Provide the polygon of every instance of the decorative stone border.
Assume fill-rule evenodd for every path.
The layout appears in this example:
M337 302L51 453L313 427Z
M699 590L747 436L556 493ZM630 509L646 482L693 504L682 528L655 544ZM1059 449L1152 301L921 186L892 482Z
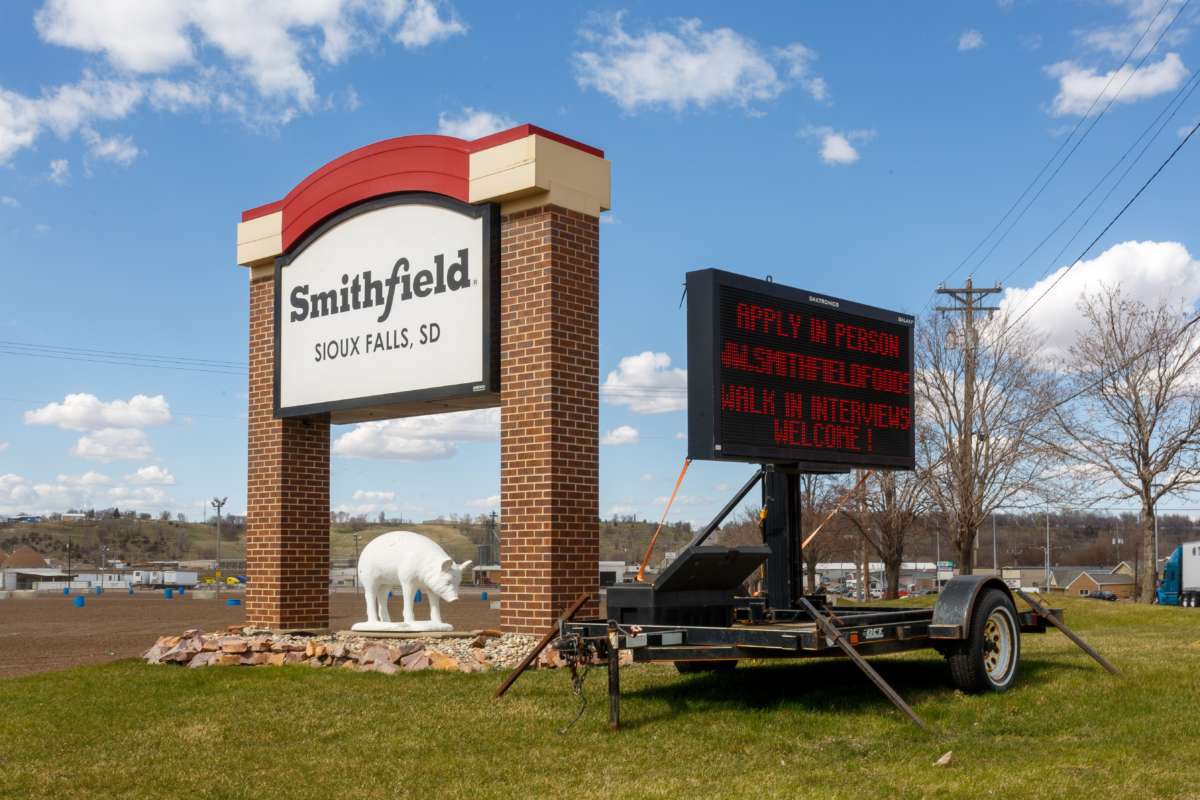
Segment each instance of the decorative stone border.
M223 633L207 633L193 628L178 636L160 637L143 657L149 664L174 664L191 667L218 666L281 666L291 664L305 664L312 667L336 667L348 670L392 674L402 671L434 670L470 673L514 668L536 643L536 637L490 630L469 631L407 638L377 638L343 633L333 636L274 635L257 629L232 626ZM552 667L563 664L555 652L543 652L539 666Z

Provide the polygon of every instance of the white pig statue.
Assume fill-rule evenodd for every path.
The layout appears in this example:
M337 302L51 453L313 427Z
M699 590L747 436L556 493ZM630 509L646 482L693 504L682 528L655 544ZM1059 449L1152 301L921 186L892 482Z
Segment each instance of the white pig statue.
M441 600L452 602L457 599L463 571L470 567L472 562L455 563L439 544L424 536L410 531L393 531L379 536L366 545L359 558L358 571L360 584L364 587L368 622L353 625L352 630L401 631L451 630L452 626L442 622L439 604ZM403 596L403 623L392 623L388 609L388 592L396 586L401 588ZM428 600L430 608L430 621L418 623L414 618L414 596L419 589Z

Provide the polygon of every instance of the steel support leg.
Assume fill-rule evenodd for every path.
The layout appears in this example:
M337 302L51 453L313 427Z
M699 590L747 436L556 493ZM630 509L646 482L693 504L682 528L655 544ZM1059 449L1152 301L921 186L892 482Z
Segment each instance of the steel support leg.
M925 731L931 731L927 725L871 666L845 639L833 624L818 611L807 599L802 597L800 602L823 632L839 646L843 651L867 676L893 704L903 712L917 725Z

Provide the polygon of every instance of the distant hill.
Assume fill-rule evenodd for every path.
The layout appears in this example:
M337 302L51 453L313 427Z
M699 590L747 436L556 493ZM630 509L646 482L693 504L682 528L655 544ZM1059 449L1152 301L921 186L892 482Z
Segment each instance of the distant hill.
M215 522L200 523L122 518L65 522L19 523L0 527L0 551L11 552L21 545L28 545L47 558L66 561L67 543L71 543L71 558L73 562L98 564L102 556L131 563L147 561L213 559L216 553ZM332 524L330 532L331 559L336 566L353 564L357 533L359 550L381 533L401 529L422 533L440 544L455 561L476 560L478 544L484 543L488 535L486 527L478 521L447 521L375 523L353 522ZM655 523L635 520L601 521L600 559L638 563L654 531ZM655 562L666 552L679 549L694 535L689 525L665 525L656 547ZM244 528L225 521L222 526L221 557L228 560L244 559Z

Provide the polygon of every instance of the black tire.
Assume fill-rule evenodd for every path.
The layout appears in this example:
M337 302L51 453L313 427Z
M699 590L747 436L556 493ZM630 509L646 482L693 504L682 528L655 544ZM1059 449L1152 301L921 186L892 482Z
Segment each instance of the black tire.
M705 660L703 661L678 661L674 662L676 668L679 673L687 674L705 672L721 672L730 671L736 668L738 660Z
M968 693L999 692L1007 690L1014 682L1019 671L1020 653L1020 632L1018 618L1013 603L1006 593L998 589L987 589L978 597L973 612L967 639L948 651L947 656L953 680L958 688Z

